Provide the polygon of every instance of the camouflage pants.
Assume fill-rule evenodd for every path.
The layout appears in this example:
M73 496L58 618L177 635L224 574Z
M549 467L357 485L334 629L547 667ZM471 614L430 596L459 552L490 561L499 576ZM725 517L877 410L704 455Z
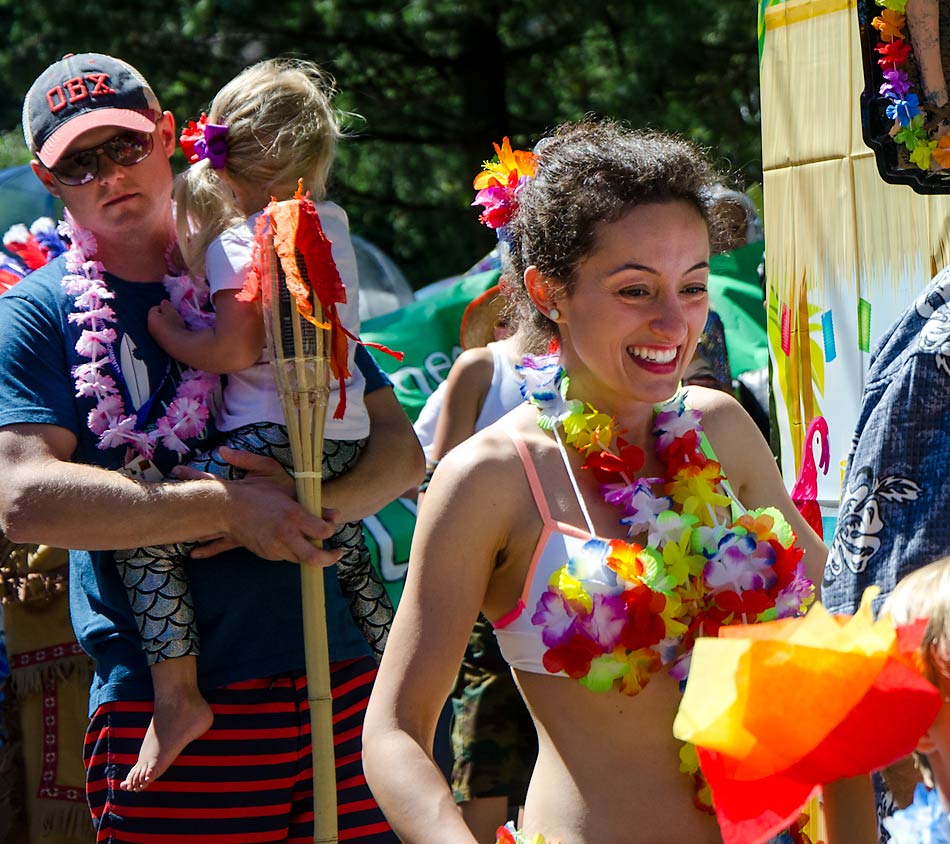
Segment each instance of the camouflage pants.
M455 801L462 802L482 797L507 796L511 805L523 805L538 752L537 734L534 725L497 643L492 626L484 616L479 616L470 638L452 697L453 718L451 732L454 757L452 784Z

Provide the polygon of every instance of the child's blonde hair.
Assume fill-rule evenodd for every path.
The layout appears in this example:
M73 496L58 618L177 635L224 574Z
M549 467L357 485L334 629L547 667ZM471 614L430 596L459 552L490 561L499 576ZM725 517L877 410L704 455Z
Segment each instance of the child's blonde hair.
M220 90L211 103L207 123L227 126L227 157L223 170L214 170L207 159L193 164L175 180L174 194L179 242L185 262L193 272L204 272L204 255L213 239L244 216L231 189L221 176L225 175L234 183L255 186L266 192L301 178L315 200L323 199L337 141L342 134L338 114L331 105L335 91L333 79L311 62L289 59L269 59L248 67Z
M909 624L924 617L928 620L920 651L928 679L936 685L940 676L946 676L950 665L950 557L945 557L917 570L902 578L883 605L882 612L889 614L895 625Z

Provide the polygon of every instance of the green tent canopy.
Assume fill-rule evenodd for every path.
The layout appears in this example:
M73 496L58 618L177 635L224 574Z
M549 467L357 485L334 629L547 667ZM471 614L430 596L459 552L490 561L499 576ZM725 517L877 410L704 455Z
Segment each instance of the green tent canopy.
M758 270L763 259L764 243L760 241L711 258L709 285L711 309L717 312L723 324L732 378L749 371L768 367L766 312L764 305L764 293Z

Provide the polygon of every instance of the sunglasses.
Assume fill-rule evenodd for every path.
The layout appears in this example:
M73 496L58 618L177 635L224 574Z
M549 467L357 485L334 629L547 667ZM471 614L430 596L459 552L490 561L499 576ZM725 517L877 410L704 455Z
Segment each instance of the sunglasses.
M118 135L96 147L76 152L61 158L57 164L49 169L52 174L61 184L69 186L79 186L92 181L99 173L99 154L105 154L113 162L123 167L133 166L145 160L153 150L153 138L151 134L133 131Z

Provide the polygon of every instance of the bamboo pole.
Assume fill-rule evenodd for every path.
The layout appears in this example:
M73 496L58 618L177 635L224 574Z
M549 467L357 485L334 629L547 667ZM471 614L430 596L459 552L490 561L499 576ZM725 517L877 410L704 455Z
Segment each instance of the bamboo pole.
M282 259L273 250L274 215L270 213L271 235L262 251L262 295L264 318L273 371L281 400L293 456L297 500L310 512L321 516L321 484L324 426L329 390L328 332L316 327L301 317L287 289ZM319 844L336 844L338 837L336 792L336 771L332 724L332 699L329 668L323 568L300 566L306 669L311 728L314 804L314 843ZM311 291L311 303L316 321L322 321L322 306ZM295 256L299 274L307 279L304 263L299 253Z

